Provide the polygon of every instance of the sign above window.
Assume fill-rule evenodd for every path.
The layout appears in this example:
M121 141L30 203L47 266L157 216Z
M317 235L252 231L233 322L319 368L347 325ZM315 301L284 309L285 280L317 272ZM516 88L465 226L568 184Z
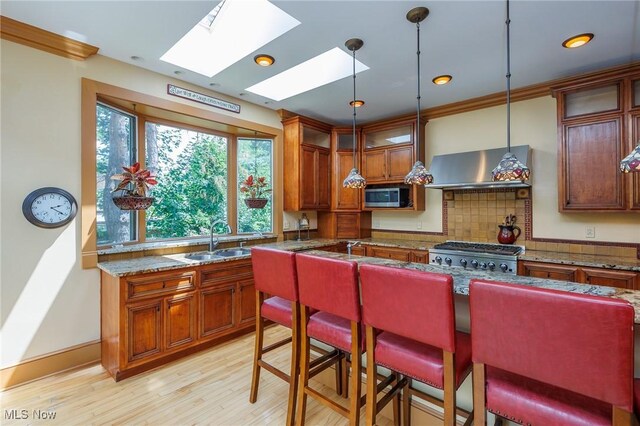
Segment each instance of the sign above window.
M171 95L218 108L240 114L240 105L203 94L179 87L168 83L167 88L167 93Z

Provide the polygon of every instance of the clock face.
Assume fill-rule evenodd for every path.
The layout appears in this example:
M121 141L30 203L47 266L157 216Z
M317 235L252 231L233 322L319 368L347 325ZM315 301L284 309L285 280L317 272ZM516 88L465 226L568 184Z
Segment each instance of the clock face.
M37 226L48 228L52 228L62 226L68 223L74 218L77 211L77 205L75 199L70 193L58 188L41 188L30 193L25 199L23 205L23 212L28 221Z

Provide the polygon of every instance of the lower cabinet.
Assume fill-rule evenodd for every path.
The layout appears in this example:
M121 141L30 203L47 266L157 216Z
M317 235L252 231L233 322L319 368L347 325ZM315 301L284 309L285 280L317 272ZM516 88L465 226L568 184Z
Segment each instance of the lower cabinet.
M382 247L367 245L366 248L366 255L372 257L385 258L402 261L420 263L428 263L428 251L424 250L414 250L398 248Z
M520 261L518 264L518 275L528 276L589 284L629 289L635 290L640 289L640 274L628 271L621 271L602 268L594 268L566 265L559 265L550 263L529 261Z
M224 340L253 330L255 326L255 290L250 258L158 273L148 273L123 277L114 277L103 271L101 279L101 336L102 364L117 381L213 345Z

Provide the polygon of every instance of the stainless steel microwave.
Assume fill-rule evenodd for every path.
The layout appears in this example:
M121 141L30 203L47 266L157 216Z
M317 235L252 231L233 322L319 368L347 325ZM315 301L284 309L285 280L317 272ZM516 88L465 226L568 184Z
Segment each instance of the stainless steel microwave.
M409 188L403 187L396 187L392 188L365 188L365 207L374 208L378 208L383 207L392 208L407 207L409 204Z

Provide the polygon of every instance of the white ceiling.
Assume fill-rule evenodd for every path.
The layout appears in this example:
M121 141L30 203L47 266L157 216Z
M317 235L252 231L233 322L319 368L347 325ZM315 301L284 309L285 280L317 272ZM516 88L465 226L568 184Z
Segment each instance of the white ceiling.
M505 1L311 1L271 0L274 4L300 21L300 25L210 79L160 61L162 55L216 5L218 1L47 1L2 0L2 15L97 46L100 54L274 109L282 108L336 124L350 124L352 111L348 104L352 97L352 81L349 77L279 102L273 101L244 91L250 86L337 46L348 52L343 43L351 37L361 38L365 44L357 53L357 59L371 68L357 77L358 98L366 100L366 105L358 110L358 120L365 122L414 111L416 92L416 27L405 19L406 12L417 6L427 6L431 14L421 25L422 107L427 108L498 92L505 89L506 50ZM512 84L514 88L640 60L640 1L511 1ZM562 48L561 42L570 36L585 32L594 32L595 38L588 46L570 50ZM267 68L257 66L252 60L256 53L266 53L276 57L276 64ZM439 74L453 74L453 82L444 86L435 86L430 79ZM139 61L132 60L131 56L142 57ZM184 73L175 76L176 69Z

